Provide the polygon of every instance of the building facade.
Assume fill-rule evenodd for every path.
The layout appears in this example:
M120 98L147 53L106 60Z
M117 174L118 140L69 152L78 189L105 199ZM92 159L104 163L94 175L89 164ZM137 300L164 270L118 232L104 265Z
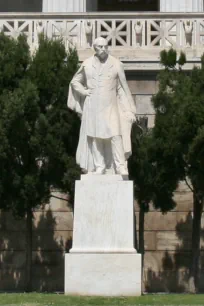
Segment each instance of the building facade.
M147 116L149 128L154 125L154 112L151 102L152 95L156 93L158 88L157 74L160 69L159 56L161 50L172 47L176 49L185 51L187 58L186 69L190 69L195 65L200 65L200 57L204 50L204 25L203 0L38 0L9 0L0 2L0 29L7 35L15 38L22 33L27 34L29 46L33 52L38 46L38 34L43 33L49 37L55 39L62 37L67 48L76 45L81 62L93 53L92 46L94 38L101 36L108 38L111 54L119 58L124 64L129 85L137 107L137 117ZM187 270L189 263L191 230L192 224L192 195L185 184L181 184L175 195L178 204L175 210L164 216L159 212L152 210L145 216L145 253L143 283L143 290L150 292L184 292L187 285ZM43 210L36 210L33 228L34 233L33 246L33 290L63 291L64 275L64 253L71 247L73 213L65 200L54 200ZM6 213L0 213L0 290L24 290L25 280L25 222L15 220ZM201 250L201 290L204 291L204 254ZM138 225L139 211L136 205L136 216Z
M141 11L174 12L203 12L203 0L139 0L31 0L8 0L6 1L1 1L0 6L0 11L3 12L70 12L92 12L99 11L97 12L106 11L130 11L134 12Z

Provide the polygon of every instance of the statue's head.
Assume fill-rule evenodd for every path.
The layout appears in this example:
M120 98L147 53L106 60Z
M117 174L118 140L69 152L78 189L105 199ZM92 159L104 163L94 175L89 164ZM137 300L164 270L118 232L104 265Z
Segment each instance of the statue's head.
M95 51L97 56L101 59L105 59L107 57L108 53L108 43L106 39L102 37L99 37L95 39L93 45Z

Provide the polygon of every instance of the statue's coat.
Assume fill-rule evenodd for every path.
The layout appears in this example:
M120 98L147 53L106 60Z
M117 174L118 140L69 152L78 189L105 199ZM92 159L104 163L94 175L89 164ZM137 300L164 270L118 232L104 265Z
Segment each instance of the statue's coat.
M125 112L131 112L135 114L136 112L135 104L132 98L125 76L122 63L115 58L109 55L107 61L101 70L97 70L97 60L95 56L93 56L85 61L75 75L70 83L68 99L68 107L73 110L82 115L82 120L80 132L79 142L77 150L76 160L80 167L88 172L94 170L94 165L91 150L91 137L95 137L104 139L119 135L122 136L124 150L126 160L131 154L131 142L130 137L132 124L124 115ZM89 88L91 92L90 96L85 96L84 90Z

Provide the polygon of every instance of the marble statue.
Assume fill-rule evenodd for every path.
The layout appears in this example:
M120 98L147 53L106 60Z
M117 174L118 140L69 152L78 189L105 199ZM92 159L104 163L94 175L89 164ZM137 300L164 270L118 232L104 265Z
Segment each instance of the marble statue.
M81 117L81 125L79 141L76 157L77 162L84 173L103 174L115 174L128 175L127 160L131 154L131 142L130 138L132 123L135 122L136 107L127 83L122 63L108 53L108 44L106 39L99 37L93 43L95 54L83 62L80 68L75 75L70 83L68 99L68 107L78 113Z

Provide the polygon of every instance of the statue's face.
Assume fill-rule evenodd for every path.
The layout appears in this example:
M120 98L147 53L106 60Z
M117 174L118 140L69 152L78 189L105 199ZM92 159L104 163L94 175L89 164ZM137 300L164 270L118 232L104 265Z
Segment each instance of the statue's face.
M108 53L108 48L107 41L102 39L100 40L98 40L97 44L95 46L95 50L96 54L99 58L103 60L104 59L107 57Z

